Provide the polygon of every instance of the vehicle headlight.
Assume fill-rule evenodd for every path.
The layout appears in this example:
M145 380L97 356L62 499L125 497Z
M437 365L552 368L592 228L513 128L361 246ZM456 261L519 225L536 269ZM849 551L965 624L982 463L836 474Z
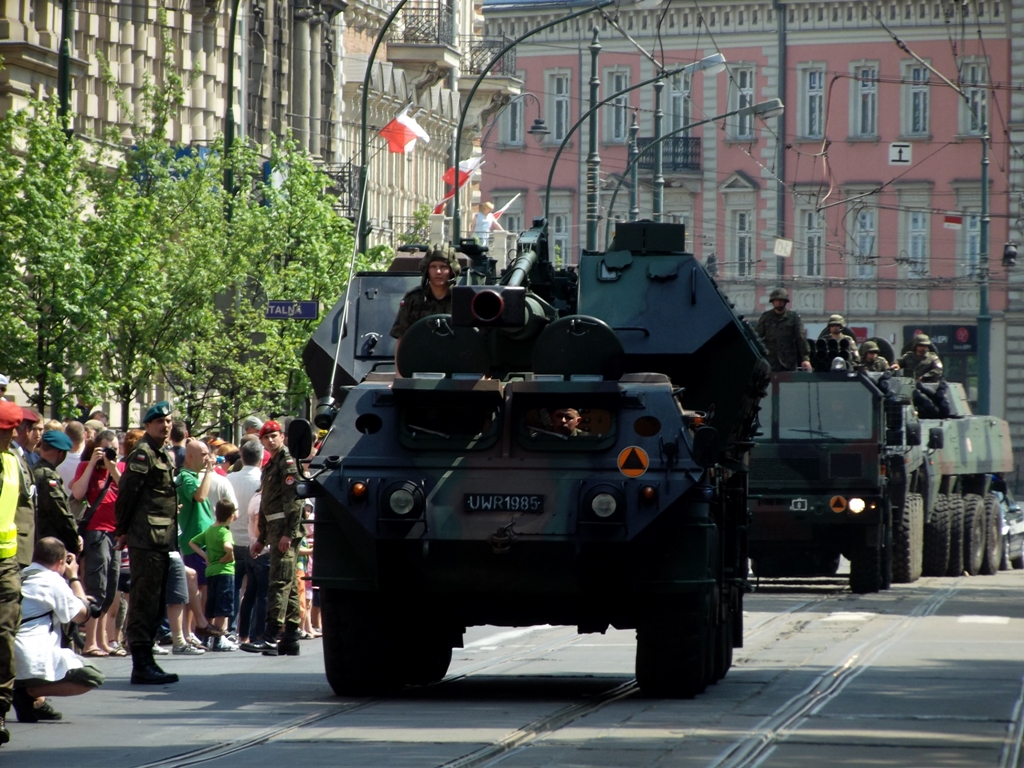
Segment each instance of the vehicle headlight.
M614 514L617 508L617 503L615 498L609 493L599 493L593 499L591 503L591 508L595 515L601 518L607 518Z
M399 488L392 493L389 498L389 505L391 510L398 515L405 515L412 511L415 506L415 499L412 493L404 488Z
M859 514L865 509L866 505L864 500L860 498L851 498L848 504L849 510L854 514Z

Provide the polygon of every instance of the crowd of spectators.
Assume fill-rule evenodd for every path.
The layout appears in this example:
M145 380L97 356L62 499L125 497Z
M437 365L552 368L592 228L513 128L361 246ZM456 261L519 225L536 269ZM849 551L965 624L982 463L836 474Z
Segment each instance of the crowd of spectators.
M10 450L35 478L36 491L51 500L49 511L41 518L37 507L32 564L27 567L19 545L19 567L24 568L23 606L38 608L40 615L23 624L27 632L16 637L17 672L12 702L21 723L60 718L46 697L82 694L103 683L102 671L80 660L126 656L125 623L131 589L129 550L115 536L118 489L128 456L145 432L138 429L119 432L109 428L107 414L97 411L84 420L47 421L34 411L14 405L3 397L6 385L0 388L0 408L22 416L13 430ZM238 446L212 436L200 439L190 437L183 421L173 422L168 447L176 463L174 480L178 498L178 551L170 553L164 624L152 653L197 657L209 652L229 652L267 635L268 586L270 581L270 548L255 555L263 469L271 458L261 442L262 421L253 415L242 422L244 434ZM298 582L303 615L301 638L320 635L318 601L307 580L311 572L311 525L298 548ZM10 739L0 712L0 745Z

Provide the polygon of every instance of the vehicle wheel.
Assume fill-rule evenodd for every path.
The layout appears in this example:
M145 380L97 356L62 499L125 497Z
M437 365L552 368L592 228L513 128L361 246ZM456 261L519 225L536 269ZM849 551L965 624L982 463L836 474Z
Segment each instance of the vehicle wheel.
M441 638L431 638L425 642L421 642L419 649L413 655L407 656L402 664L401 674L402 682L411 685L427 685L438 682L444 678L450 665L452 654L452 648Z
M710 629L707 611L688 611L677 605L662 605L662 610L652 611L638 624L635 668L637 681L644 696L662 698L692 698L706 689L711 673L706 664Z
M849 583L852 592L858 594L874 593L883 588L883 557L885 553L883 546L860 546L851 559Z
M373 595L356 594L334 589L320 588L324 662L327 681L338 696L357 696L376 695L394 690L400 686L395 669L391 638L396 635L387 629Z
M923 496L917 493L910 494L912 502L912 543L911 582L918 580L922 574L923 560L924 510Z
M922 574L926 576L945 576L948 570L950 553L950 523L949 496L941 493L937 498L931 517L924 526L923 547Z
M1002 543L1002 554L1000 566L1000 570L1007 570L1011 569L1009 540L1003 536Z
M986 534L986 521L985 506L983 498L975 493L964 496L963 549L964 570L971 575L980 575L985 554Z
M897 583L909 583L915 580L912 575L915 550L914 533L914 519L915 505L911 494L906 494L902 509L895 511L893 516L892 537L892 582Z
M884 512L880 557L880 590L887 590L891 588L892 582L892 560L893 544L892 539L893 533L892 526L891 511L887 510Z
M1010 557L1010 564L1013 569L1024 569L1024 550L1022 553L1015 557Z
M730 608L727 620L719 624L716 633L716 638L713 670L710 683L715 683L725 677L732 664L733 654L734 614Z
M948 567L945 575L958 577L963 575L965 569L964 556L964 498L958 494L950 494L949 499L950 523L950 546Z
M992 492L984 497L984 514L986 530L985 537L984 556L981 568L981 573L987 575L994 575L1000 570L1004 552L1001 525L999 500Z

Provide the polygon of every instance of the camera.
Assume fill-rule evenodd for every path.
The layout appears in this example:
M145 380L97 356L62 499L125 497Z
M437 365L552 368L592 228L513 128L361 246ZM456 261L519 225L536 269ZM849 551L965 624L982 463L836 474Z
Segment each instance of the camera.
M114 463L117 459L117 451L113 448L107 447L103 448L103 452L106 459Z
M103 614L103 608L101 603L91 596L86 595L86 604L89 611L90 618L97 619Z
M216 464L220 465L226 463L226 457L221 455L220 455L216 457Z

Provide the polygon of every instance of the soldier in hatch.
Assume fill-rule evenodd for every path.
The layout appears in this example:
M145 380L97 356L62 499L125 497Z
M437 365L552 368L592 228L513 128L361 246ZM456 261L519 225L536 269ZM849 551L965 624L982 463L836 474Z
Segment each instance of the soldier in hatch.
M762 314L756 324L755 331L767 349L767 359L773 371L812 370L809 360L809 350L804 327L800 316L795 312L786 308L789 301L788 292L783 288L774 288L769 297L773 307Z
M900 375L913 378L918 381L931 382L940 380L943 376L943 368L942 363L938 355L931 351L931 338L925 334L918 334L914 339L914 348L893 364L891 368L901 370Z
M873 341L868 341L861 347L861 369L868 372L883 372L890 369L890 365L886 358L880 354L880 349L877 343Z
M409 290L402 298L390 335L399 340L414 323L424 317L439 314L450 314L452 305L451 288L455 283L460 273L460 266L454 248L436 244L427 253L419 266L423 275L420 287Z

